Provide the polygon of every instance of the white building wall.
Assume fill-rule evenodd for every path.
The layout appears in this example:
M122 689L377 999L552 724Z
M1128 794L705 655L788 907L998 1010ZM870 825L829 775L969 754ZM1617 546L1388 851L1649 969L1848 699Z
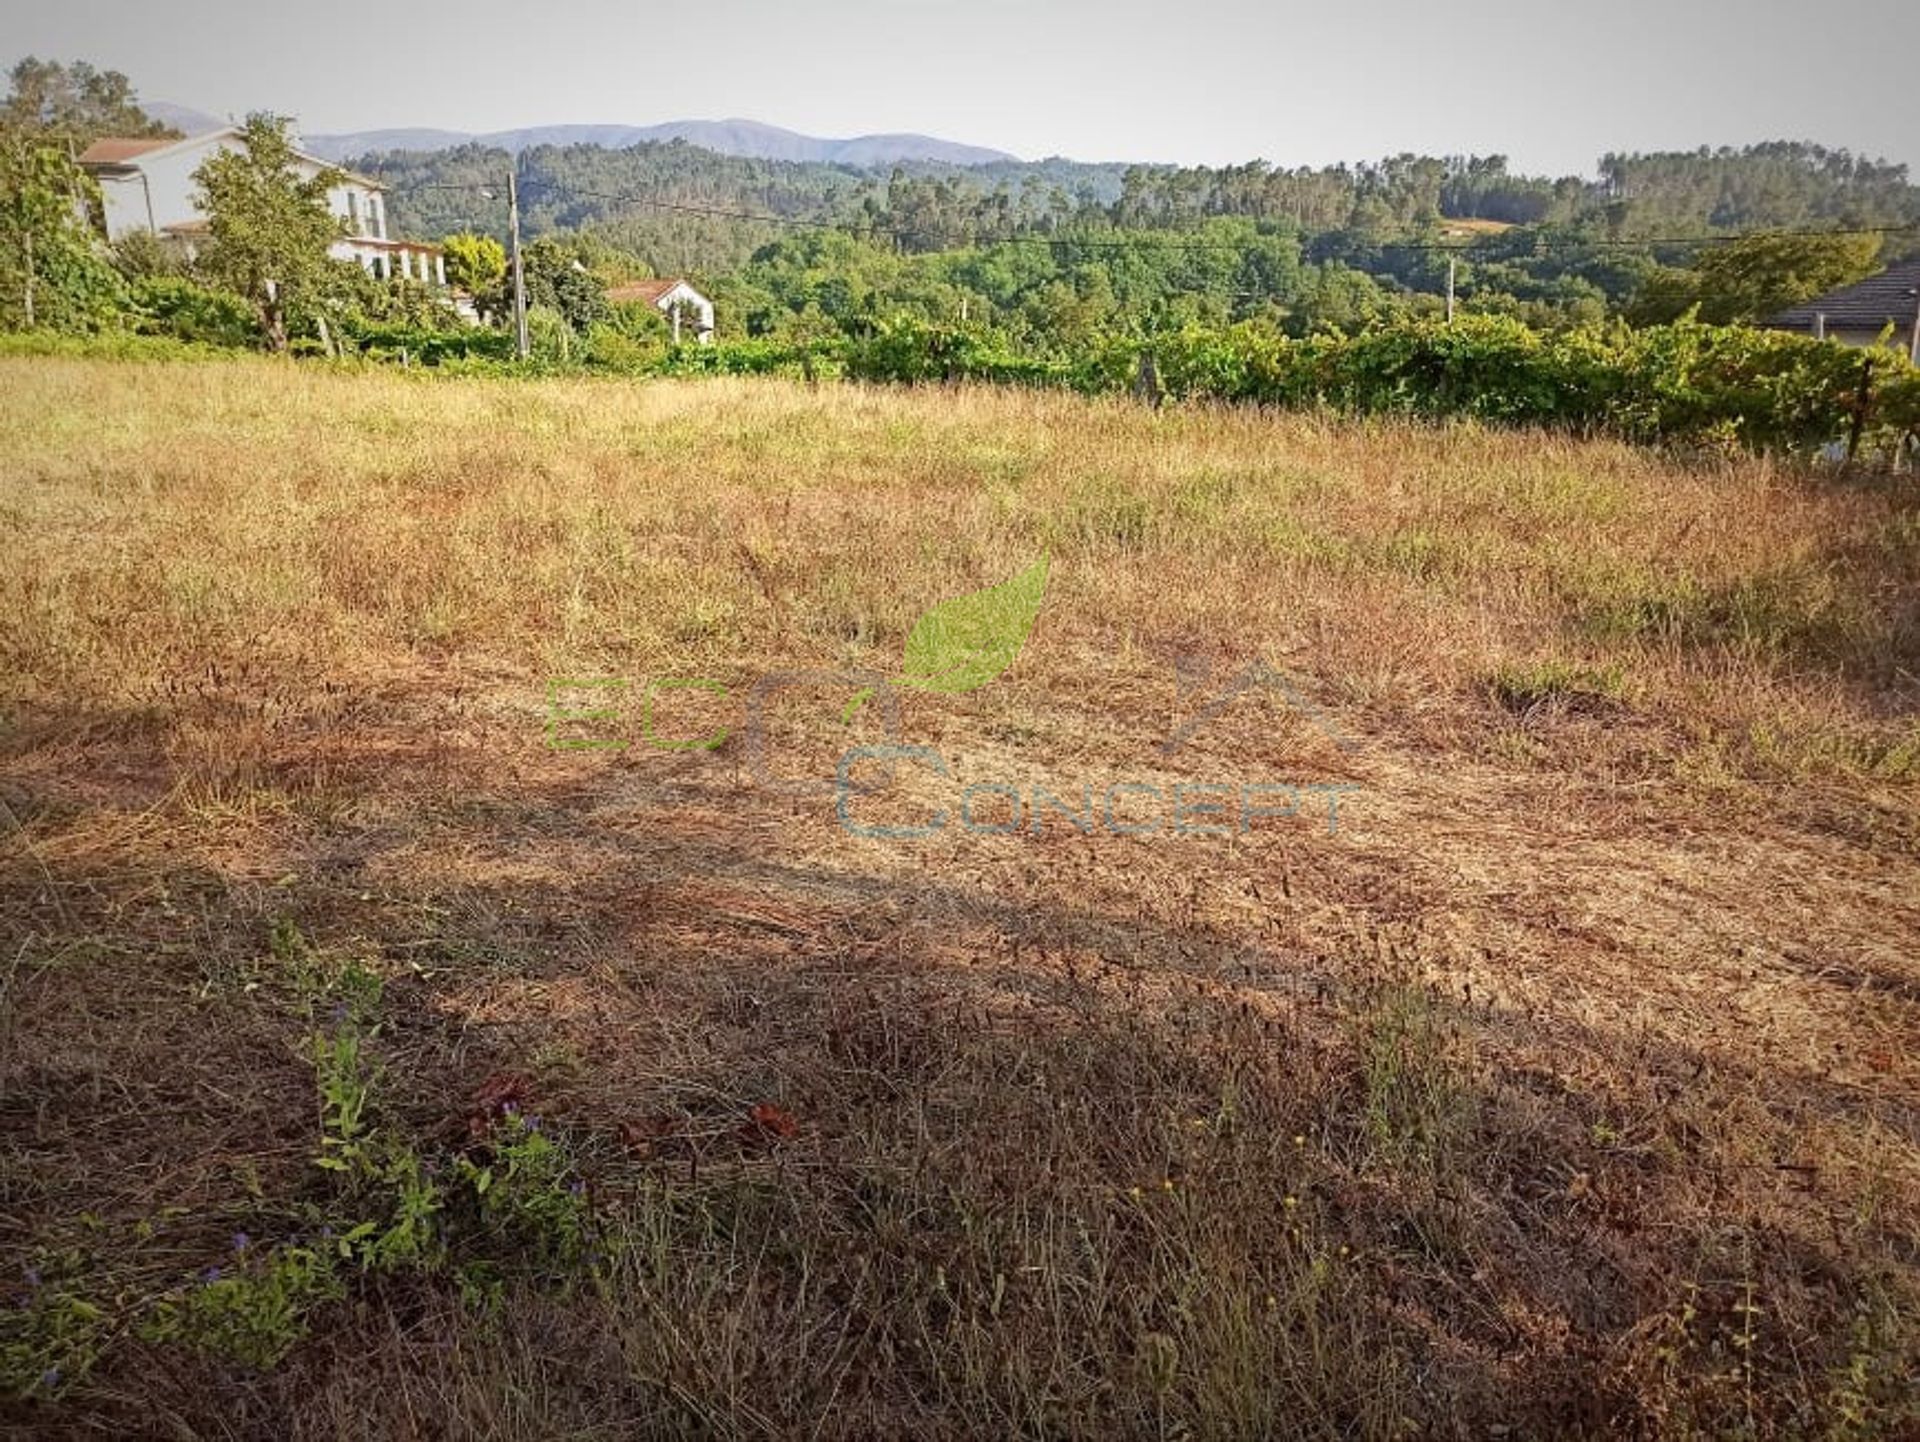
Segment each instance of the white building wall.
M363 183L349 179L329 189L329 206L334 214L351 222L357 221L356 234L385 239L383 210L378 191ZM300 169L309 176L316 172L312 166L300 165Z
M127 163L135 169L130 175L99 174L108 236L114 240L135 231L167 232L168 227L190 225L205 219L194 202L198 188L193 174L213 153L243 149L238 136L217 131L163 152L152 152ZM343 177L328 190L329 210L348 224L349 232L328 247L331 257L356 263L384 278L407 277L444 284L444 268L433 248L389 242L385 199L376 186L354 177ZM321 163L296 157L293 163L296 170L308 179L321 173Z
M193 201L198 188L192 174L215 152L242 149L237 138L221 131L179 148L136 158L137 174L122 178L100 176L109 239L137 230L164 231L168 226L189 224L204 218ZM344 220L358 216L358 234L386 238L384 201L376 188L349 177L328 190L329 209ZM319 164L295 158L294 168L308 179L321 172Z
M127 178L102 181L109 238L115 239L132 230L164 231L168 226L188 224L204 218L192 200L197 188L191 176L209 156L219 151L240 148L230 137L215 134L202 145L190 145L166 153L138 159L139 173Z
M656 304L659 309L670 316L676 306L689 306L695 310L699 318L695 328L698 340L703 344L710 343L714 324L714 308L710 300L683 282L662 295Z

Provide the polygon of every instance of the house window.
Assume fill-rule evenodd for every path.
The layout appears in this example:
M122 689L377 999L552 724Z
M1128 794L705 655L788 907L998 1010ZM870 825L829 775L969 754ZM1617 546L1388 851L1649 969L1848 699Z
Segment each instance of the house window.
M348 216L351 228L357 234L361 233L361 228L359 204L359 197L357 192L349 190L347 194L348 210Z

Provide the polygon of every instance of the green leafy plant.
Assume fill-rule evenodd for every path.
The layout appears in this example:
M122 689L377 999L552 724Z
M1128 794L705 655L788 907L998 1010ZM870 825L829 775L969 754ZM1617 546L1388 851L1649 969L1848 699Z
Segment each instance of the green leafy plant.
M577 1176L563 1147L545 1132L538 1120L514 1112L497 1125L484 1158L463 1157L457 1162L459 1178L470 1188L491 1241L505 1241L540 1262L559 1267L571 1266L583 1256L592 1218L584 1184Z
M132 282L131 297L135 312L135 325L144 333L172 336L182 340L236 349L253 348L258 342L258 331L252 312L241 298L228 292L211 289L183 276L161 274L141 277Z
M43 1258L25 1269L26 1294L16 1305L0 1306L0 1392L26 1397L56 1397L85 1376L95 1362L112 1326L108 1311L81 1291L78 1280L84 1270L84 1260L77 1252Z
M85 333L112 327L126 300L124 280L103 258L82 216L86 208L98 204L98 187L73 161L67 149L30 132L0 129L0 326Z
M321 1111L321 1151L315 1162L324 1169L350 1175L365 1171L371 1160L366 1112L371 1099L371 1080L363 1057L361 1032L356 1025L342 1024L332 1035L315 1037L313 1049Z
M334 1258L321 1250L304 1246L282 1246L253 1257L243 1237L235 1240L240 1259L231 1268L210 1268L197 1283L161 1302L141 1326L141 1336L152 1342L177 1342L206 1353L265 1370L279 1361L307 1334L306 1316L315 1306L345 1295Z
M445 1242L441 1224L445 1198L442 1188L432 1179L429 1167L413 1149L385 1141L378 1161L362 1160L361 1202L372 1204L379 1215L372 1219L351 1222L333 1233L336 1254L368 1271L435 1270L445 1258Z

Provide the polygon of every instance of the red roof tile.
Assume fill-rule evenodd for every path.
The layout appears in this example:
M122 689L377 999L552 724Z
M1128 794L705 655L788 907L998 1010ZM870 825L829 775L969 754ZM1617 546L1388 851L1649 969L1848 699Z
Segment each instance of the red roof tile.
M629 282L610 288L607 292L607 300L618 303L641 301L656 304L670 291L684 282L678 278Z
M178 143L177 138L144 139L124 138L105 138L94 141L79 157L80 164L121 164L153 151L165 148Z

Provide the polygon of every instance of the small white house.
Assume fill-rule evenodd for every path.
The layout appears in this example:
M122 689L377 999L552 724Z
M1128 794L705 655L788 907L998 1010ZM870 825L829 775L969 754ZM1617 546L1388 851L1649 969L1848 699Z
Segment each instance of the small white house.
M207 220L195 204L194 172L217 150L242 150L242 130L231 126L184 139L100 139L79 156L79 162L99 184L103 198L106 232L110 241L139 230L190 246L207 231ZM438 246L389 238L384 186L375 180L346 171L296 150L294 165L307 179L332 169L341 177L329 192L330 207L346 224L347 232L329 248L333 258L354 261L379 278L402 278L444 286L444 261Z
M643 302L653 306L669 317L674 342L681 341L683 317L692 316L697 342L703 345L711 343L714 327L714 307L712 302L682 278L669 278L632 282L610 288L607 293L607 300L617 303Z

